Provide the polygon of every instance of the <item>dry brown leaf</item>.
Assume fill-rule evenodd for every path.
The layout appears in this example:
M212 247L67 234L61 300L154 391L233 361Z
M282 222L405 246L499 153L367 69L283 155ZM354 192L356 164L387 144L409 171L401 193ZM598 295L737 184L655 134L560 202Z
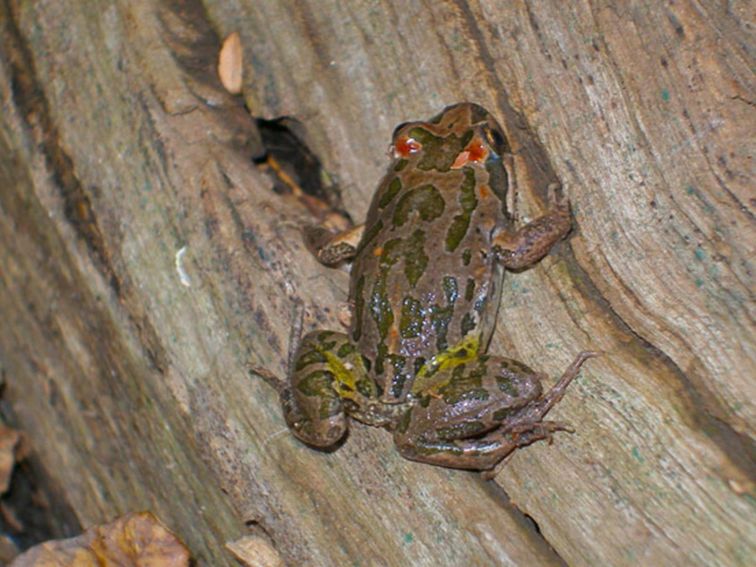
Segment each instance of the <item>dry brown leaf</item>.
M232 94L239 94L242 90L242 48L240 38L238 32L233 32L225 38L219 54L218 71L221 82L226 90Z
M8 490L13 470L16 460L16 450L20 440L20 432L12 429L4 425L0 424L0 494L4 493Z
M276 550L264 539L256 536L246 536L234 541L226 543L226 546L241 563L247 567L284 567L284 563Z
M189 565L190 554L178 538L161 525L155 516L147 512L126 515L108 524L92 527L80 536L70 539L50 541L36 546L19 556L11 563L10 567L129 567L184 567Z

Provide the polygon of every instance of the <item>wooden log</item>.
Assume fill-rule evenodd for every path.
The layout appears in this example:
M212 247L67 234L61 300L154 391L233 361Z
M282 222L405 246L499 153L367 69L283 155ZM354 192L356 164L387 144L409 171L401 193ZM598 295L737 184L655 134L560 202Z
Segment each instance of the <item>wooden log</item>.
M39 462L85 526L148 508L185 541L201 564L233 565L224 543L249 534L267 539L288 564L334 565L591 564L745 565L755 550L753 290L749 263L754 247L753 193L751 184L753 59L748 50L747 4L604 2L419 3L310 1L242 2L132 0L93 10L50 0L28 3L0 2L0 92L3 108L0 135L0 354L15 426L29 433ZM272 192L270 175L250 162L263 151L256 125L239 100L223 91L213 69L221 37L238 30L244 50L244 100L255 117L294 116L306 127L309 146L339 182L347 211L360 220L386 163L385 150L396 123L429 117L449 103L472 99L495 113L513 141L518 170L520 217L533 218L543 209L546 186L560 179L574 207L576 231L536 268L507 278L492 352L513 356L555 377L580 349L602 349L606 355L590 362L554 414L578 430L517 452L495 480L402 461L385 432L356 425L342 449L328 455L307 449L287 434L274 392L247 369L258 364L284 375L296 300L305 306L306 326L339 329L338 313L346 298L347 272L320 267L304 248L297 228L313 219L296 199Z

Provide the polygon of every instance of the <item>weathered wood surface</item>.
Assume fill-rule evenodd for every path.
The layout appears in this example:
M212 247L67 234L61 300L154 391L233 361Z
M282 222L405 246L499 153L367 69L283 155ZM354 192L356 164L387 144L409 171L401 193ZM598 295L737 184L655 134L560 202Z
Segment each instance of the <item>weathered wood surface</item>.
M751 262L754 250L752 163L754 119L752 8L747 2L472 2L192 2L122 1L86 10L58 1L18 2L1 2L0 93L0 359L16 424L32 438L37 458L86 526L132 510L151 509L184 539L202 564L234 564L222 544L249 532L267 538L289 564L546 565L745 565L756 551L754 500L754 337ZM579 431L516 453L493 484L472 475L402 461L386 433L357 425L341 450L325 455L304 448L286 434L273 391L246 371L254 363L284 374L295 297L307 306L307 324L339 329L337 314L346 296L347 273L320 267L304 250L296 227L310 218L299 203L270 191L270 181L248 158L260 148L255 126L238 100L222 92L212 67L220 37L238 29L245 51L245 101L256 116L295 116L307 127L309 144L340 183L347 209L359 220L383 168L390 132L402 121L430 116L448 103L473 99L495 112L511 135L518 155L519 211L525 219L539 213L549 181L561 179L572 201L578 229L536 269L507 278L493 352L508 353L555 377L580 349L601 349L607 355L589 363L553 416L573 423ZM520 511L539 523L536 532Z

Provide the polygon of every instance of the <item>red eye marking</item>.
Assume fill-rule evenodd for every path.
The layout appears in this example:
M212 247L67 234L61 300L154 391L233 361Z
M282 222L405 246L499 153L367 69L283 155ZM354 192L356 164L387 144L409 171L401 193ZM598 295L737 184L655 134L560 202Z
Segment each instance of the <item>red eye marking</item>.
M398 158L408 158L409 156L418 152L422 149L422 144L413 138L407 136L403 136L397 140L394 146L394 155Z
M451 167L451 169L459 169L471 162L479 163L484 162L488 155L488 150L478 138L474 138L462 152L459 153Z

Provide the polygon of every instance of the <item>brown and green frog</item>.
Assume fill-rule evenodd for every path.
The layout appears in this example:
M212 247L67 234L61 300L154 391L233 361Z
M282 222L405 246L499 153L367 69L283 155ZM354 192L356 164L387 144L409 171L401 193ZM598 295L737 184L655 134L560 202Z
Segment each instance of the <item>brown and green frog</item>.
M598 353L581 351L550 391L543 392L540 375L519 361L486 353L498 312L505 270L520 270L540 260L572 228L568 202L553 195L550 212L517 229L506 205L507 192L513 184L511 151L504 133L490 113L474 103L452 105L427 122L409 122L395 129L392 145L392 161L373 198L365 223L337 235L315 227L306 231L306 240L320 261L328 265L352 261L349 303L353 310L349 332L318 330L308 333L299 344L286 384L280 388L285 421L298 439L317 448L335 447L346 434L350 418L391 431L399 453L409 459L453 468L489 470L515 449L549 437L555 431L568 429L565 424L544 420L547 413L562 397L584 362Z

